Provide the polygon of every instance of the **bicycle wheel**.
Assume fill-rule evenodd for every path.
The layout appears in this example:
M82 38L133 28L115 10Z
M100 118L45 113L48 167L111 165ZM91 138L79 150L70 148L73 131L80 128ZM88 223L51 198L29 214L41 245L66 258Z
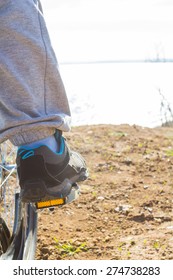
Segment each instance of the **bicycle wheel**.
M25 260L34 259L35 255L36 246L37 230L37 212L33 204L26 203L22 203L20 199L20 189L18 185L17 179L16 164L15 165L16 150L14 146L12 146L8 141L0 145L0 259L9 260Z

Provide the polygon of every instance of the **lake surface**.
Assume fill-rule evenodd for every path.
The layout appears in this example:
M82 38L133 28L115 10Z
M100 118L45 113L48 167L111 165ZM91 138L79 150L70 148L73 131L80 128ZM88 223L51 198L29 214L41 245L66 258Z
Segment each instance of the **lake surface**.
M72 125L107 124L118 124L127 123L131 125L135 124L143 126L152 127L159 125L166 120L165 115L169 112L168 104L173 111L173 63L150 63L112 63L66 64L60 64L60 71L67 93L70 105L72 116ZM161 93L168 100L163 102L165 106L161 106L163 99L160 94Z

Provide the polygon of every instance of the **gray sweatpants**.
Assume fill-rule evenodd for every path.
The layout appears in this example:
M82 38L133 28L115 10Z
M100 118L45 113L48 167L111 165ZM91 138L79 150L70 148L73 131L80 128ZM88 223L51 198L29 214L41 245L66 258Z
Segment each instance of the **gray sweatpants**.
M17 146L39 140L53 134L56 128L63 131L69 131L70 127L70 110L63 83L58 69L58 65L49 37L42 12L41 5L39 0L0 0L0 143L8 139Z

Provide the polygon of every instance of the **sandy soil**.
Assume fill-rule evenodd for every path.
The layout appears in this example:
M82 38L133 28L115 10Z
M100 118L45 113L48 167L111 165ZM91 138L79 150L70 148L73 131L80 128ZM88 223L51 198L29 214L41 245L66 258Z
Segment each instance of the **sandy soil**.
M68 259L90 260L94 259L121 260L136 259L140 260L173 259L173 213L172 209L173 203L173 128L158 128L152 129L135 126L123 125L116 126L110 125L101 125L97 126L74 127L71 132L65 135L71 148L80 152L85 158L87 162L90 174L89 179L81 184L81 195L76 201L61 208L55 208L54 211L44 210L39 213L38 247L37 248L36 259Z

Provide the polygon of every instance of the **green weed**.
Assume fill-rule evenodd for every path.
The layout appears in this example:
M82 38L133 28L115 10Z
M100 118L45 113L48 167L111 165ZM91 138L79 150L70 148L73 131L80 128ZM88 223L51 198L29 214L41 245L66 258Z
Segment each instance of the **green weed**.
M56 243L55 247L57 248L60 253L64 256L70 255L74 255L81 252L86 252L88 249L86 243L86 242L79 244L78 245L72 242L73 241L68 241L65 243L61 243L58 239L54 238L54 239Z
M166 151L166 155L169 156L173 156L173 149L170 149Z
M159 250L160 246L160 244L158 240L155 240L153 244L154 249Z
M145 145L143 143L138 143L138 148L141 148Z

